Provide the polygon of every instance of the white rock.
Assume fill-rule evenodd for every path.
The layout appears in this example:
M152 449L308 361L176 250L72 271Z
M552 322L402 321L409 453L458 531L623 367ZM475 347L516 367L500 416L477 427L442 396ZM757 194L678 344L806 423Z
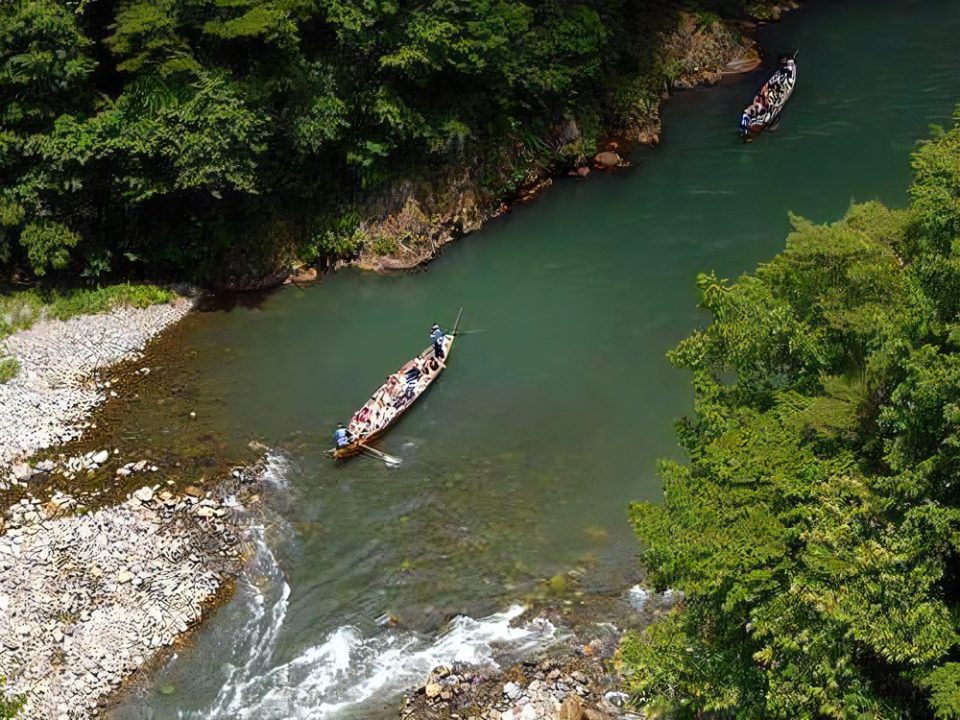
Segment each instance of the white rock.
M101 450L92 456L91 460L99 465L101 465L107 461L110 456L108 450Z
M144 486L135 491L133 494L136 499L143 503L148 503L153 499L154 493L154 489L148 486Z

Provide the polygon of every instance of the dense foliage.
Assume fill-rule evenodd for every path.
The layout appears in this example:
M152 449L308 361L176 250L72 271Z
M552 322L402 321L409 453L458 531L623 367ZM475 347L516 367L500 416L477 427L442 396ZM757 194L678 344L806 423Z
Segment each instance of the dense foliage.
M671 360L693 373L696 416L680 424L680 437L690 464L664 463L665 505L636 504L632 516L654 584L683 592L682 605L643 634L630 636L621 649L622 664L638 703L674 707L681 715L749 718L960 717L960 252L960 109L955 127L922 144L913 157L912 207L896 212L876 203L853 206L842 221L821 227L797 218L783 254L732 284L707 274L699 279L702 301L713 321L674 349Z
M453 166L493 184L502 178L483 178L504 164L500 155L536 152L546 129L576 113L588 143L606 122L656 97L663 83L657 44L664 30L674 27L679 0L455 0L143 0L7 0L0 4L0 273L19 268L38 276L81 272L92 281L119 268L206 275L237 242L249 256L271 252L277 244L305 244L309 251L349 249L357 202L391 181ZM701 0L691 6L742 12L741 2Z

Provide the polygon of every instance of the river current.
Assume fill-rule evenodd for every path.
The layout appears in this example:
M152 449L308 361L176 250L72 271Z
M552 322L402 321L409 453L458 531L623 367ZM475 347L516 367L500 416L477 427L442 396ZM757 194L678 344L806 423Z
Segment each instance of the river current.
M960 5L953 0L814 0L759 33L767 54L798 47L798 86L778 130L745 147L735 135L738 116L764 75L762 71L708 89L679 93L665 104L662 145L636 152L626 172L558 181L546 194L449 247L425 271L389 277L342 271L305 290L291 286L257 300L194 315L177 331L181 366L171 402L141 407L117 422L132 442L142 435L172 452L186 439L238 457L254 437L271 448L267 517L255 533L256 554L233 599L213 615L141 691L111 713L114 718L262 718L389 718L401 691L442 661L514 658L563 631L543 621L512 625L523 599L544 592L548 578L581 568L587 592L621 593L638 580L637 547L628 525L628 502L660 498L657 458L680 457L671 424L690 409L689 377L669 366L664 353L699 324L694 278L709 268L728 278L748 271L783 248L791 211L818 222L839 219L850 202L876 199L902 207L910 175L909 152L931 123L947 124L960 94ZM467 334L457 341L447 372L380 445L404 461L395 469L364 458L337 467L323 456L336 421L347 419L384 377L424 347L431 322L450 323L462 305ZM385 615L396 616L396 628L377 623Z

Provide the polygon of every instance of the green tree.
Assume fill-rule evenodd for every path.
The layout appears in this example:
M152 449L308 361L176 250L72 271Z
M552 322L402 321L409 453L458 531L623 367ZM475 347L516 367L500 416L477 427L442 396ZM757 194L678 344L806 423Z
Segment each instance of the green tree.
M960 494L955 483L960 460L960 355L958 351L956 289L948 267L954 254L960 151L960 124L918 148L910 211L891 211L876 203L853 206L841 222L819 227L796 217L784 253L731 285L707 274L699 279L702 301L713 321L679 345L670 358L693 373L696 414L678 425L689 464L663 463L664 505L638 503L630 510L653 585L683 592L683 601L665 620L624 640L619 661L637 703L670 709L687 718L709 713L738 718L959 717L960 589L955 563L960 544Z
M562 161L550 140L557 128L575 119L582 135L573 154L586 155L604 127L617 127L656 105L666 73L659 58L665 37L675 28L684 3L649 0L362 0L98 0L94 2L12 0L0 4L0 272L25 271L50 278L138 272L189 274L208 282L233 261L337 246L312 240L338 231L339 220L401 183L440 187L452 176L469 177L491 197L512 191L532 170ZM725 3L725 13L740 14L742 2ZM693 6L714 7L710 0L698 0Z

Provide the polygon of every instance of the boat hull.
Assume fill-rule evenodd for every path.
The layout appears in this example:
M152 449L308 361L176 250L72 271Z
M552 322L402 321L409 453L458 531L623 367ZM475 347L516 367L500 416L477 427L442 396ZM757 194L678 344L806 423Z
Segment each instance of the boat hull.
M438 361L438 368L427 376L421 376L425 381L417 387L414 395L410 398L380 425L363 434L346 446L329 450L329 455L338 460L346 460L364 452L365 447L380 437L396 423L427 391L445 369L455 338L460 316L459 316L452 332L444 336L444 358ZM413 367L429 364L435 357L433 343L415 358L399 369L395 375L403 376L406 371ZM377 397L389 392L386 384L377 389L364 407L370 406ZM354 415L355 419L363 409Z
M751 140L777 123L782 115L783 110L793 93L796 84L797 74L795 61L791 58L784 60L780 66L763 85L751 104L743 111L739 127L740 134L745 141ZM773 99L766 104L760 101L764 97ZM756 108L763 107L762 111Z

